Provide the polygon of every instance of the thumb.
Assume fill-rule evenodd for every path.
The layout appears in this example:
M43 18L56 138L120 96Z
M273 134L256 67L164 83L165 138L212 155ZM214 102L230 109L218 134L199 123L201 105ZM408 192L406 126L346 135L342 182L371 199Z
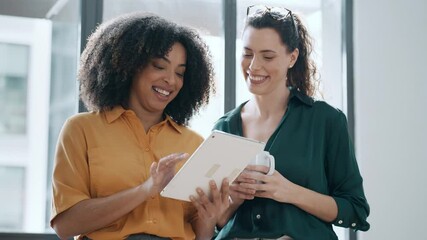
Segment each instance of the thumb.
M150 172L151 176L156 175L157 175L157 170L158 164L157 162L153 162L150 167Z

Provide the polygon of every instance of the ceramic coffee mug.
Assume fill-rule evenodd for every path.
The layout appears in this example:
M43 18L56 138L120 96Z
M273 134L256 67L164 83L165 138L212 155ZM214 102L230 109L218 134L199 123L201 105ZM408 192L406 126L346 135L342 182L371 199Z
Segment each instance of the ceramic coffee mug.
M256 155L256 157L248 164L255 165L259 165L268 167L269 169L268 173L265 175L271 175L274 173L275 169L275 160L274 156L270 155L271 154L267 151L263 151Z

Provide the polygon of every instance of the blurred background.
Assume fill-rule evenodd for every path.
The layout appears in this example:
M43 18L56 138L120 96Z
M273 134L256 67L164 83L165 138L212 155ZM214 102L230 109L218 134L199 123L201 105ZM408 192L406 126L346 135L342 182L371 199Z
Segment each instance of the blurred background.
M84 47L88 36L98 24L124 13L136 11L148 11L197 29L208 44L212 53L216 72L217 92L208 106L192 119L190 126L204 136L208 135L215 121L226 112L249 97L240 69L241 41L240 37L247 6L257 4L286 7L301 15L315 41L315 58L321 74L321 91L324 100L345 112L348 118L350 133L354 140L358 162L364 181L365 192L371 207L371 214L368 219L372 228L367 232L354 232L339 228L334 228L340 240L427 239L424 229L427 213L427 151L427 73L425 69L427 52L427 2L423 0L357 0L173 0L0 0L0 239L57 239L49 225L51 198L51 178L53 159L57 138L65 119L78 112L85 110L78 98L78 83L76 77L80 53Z

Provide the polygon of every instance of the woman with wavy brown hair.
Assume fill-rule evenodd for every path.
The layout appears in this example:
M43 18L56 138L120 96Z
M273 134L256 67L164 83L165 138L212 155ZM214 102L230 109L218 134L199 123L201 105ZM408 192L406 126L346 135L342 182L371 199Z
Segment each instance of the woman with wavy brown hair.
M366 200L352 144L348 133L346 117L341 111L332 107L325 102L314 99L317 84L316 75L316 67L311 58L312 44L307 30L298 16L286 8L255 5L248 7L246 23L242 37L243 43L241 66L244 79L252 95L251 99L225 115L216 124L214 128L267 143L265 150L275 157L276 172L267 176L268 168L264 166L249 165L230 187L230 193L233 203L217 224L220 230L216 239L267 239L324 240L338 239L331 226L333 225L365 231L370 228L366 219L369 214L369 206Z

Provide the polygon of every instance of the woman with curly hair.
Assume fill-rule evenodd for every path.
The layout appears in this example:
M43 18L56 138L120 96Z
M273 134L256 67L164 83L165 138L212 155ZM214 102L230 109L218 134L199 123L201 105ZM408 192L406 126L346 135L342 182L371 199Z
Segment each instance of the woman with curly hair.
M331 226L333 225L365 231L369 229L369 223L365 220L369 214L369 206L365 197L360 174L347 128L346 117L341 111L313 98L317 87L316 67L310 56L312 49L311 39L305 27L298 16L285 8L256 5L248 7L246 23L242 37L243 43L241 66L245 81L253 97L225 115L217 122L215 128L221 130L268 143L265 148L275 159L276 172L268 176L268 167L250 164L230 187L230 193L233 203L219 221L218 226L222 228L216 239L269 239L326 240L338 239Z
M229 205L228 183L225 179L220 191L215 186L211 188L214 198L210 201L203 193L199 197L206 206L197 208L190 203L161 197L159 193L171 179L184 159L196 149L204 139L186 126L188 121L203 105L208 103L210 93L213 89L213 70L207 46L196 32L154 15L138 13L121 16L103 24L92 34L81 57L79 74L81 98L90 112L78 114L68 119L61 132L58 142L53 175L53 207L51 225L62 240L74 236L80 239L206 239L212 236L217 214L224 211Z

